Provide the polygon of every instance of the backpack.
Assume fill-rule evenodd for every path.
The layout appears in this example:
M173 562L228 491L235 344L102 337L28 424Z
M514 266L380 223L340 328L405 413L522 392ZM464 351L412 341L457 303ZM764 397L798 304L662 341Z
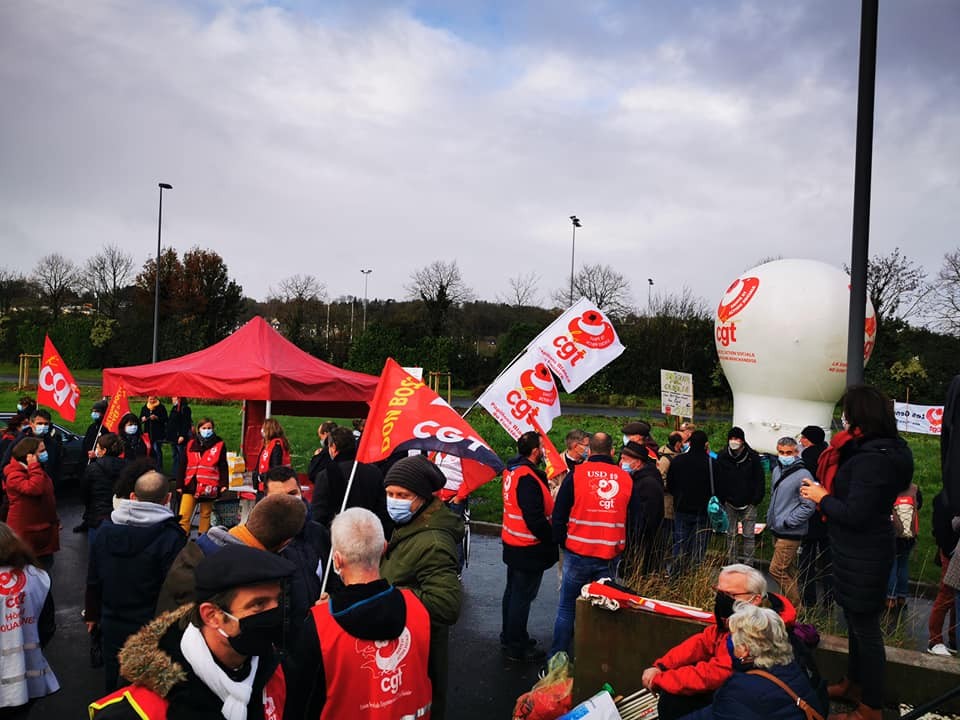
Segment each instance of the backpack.
M798 623L787 633L794 652L794 658L819 700L822 707L829 708L830 703L826 680L821 674L815 659L814 652L820 641L820 635L813 625Z
M892 518L896 538L914 540L918 537L919 529L919 514L917 506L917 495L918 489L916 484L911 483L908 489L895 498L893 507Z

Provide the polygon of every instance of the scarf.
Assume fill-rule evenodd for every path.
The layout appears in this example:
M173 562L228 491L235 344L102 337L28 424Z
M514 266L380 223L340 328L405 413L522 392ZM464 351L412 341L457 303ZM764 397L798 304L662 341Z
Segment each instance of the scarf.
M153 401L147 400L146 405L147 408L152 411L153 410L158 406L160 405L160 403L159 399L157 399Z
M841 430L833 436L829 445L821 454L818 463L816 475L818 480L828 493L832 494L833 483L840 464L841 449L854 440L863 436L859 428L854 428L850 430Z
M229 530L229 534L239 539L247 546L262 550L268 550L249 530L245 525L238 525Z
M247 720L247 707L251 699L253 684L259 661L259 657L252 657L250 671L245 679L238 681L231 680L215 661L199 629L190 623L185 630L180 643L180 649L195 674L215 695L223 701L222 714L226 720Z

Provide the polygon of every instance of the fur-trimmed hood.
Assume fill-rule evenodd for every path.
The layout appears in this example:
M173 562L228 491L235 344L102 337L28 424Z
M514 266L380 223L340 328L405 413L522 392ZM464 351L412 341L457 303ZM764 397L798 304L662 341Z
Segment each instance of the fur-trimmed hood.
M134 684L141 685L164 697L178 684L188 680L188 674L184 667L160 648L160 641L173 627L186 619L193 607L191 603L160 615L136 633L128 638L118 655L120 674Z

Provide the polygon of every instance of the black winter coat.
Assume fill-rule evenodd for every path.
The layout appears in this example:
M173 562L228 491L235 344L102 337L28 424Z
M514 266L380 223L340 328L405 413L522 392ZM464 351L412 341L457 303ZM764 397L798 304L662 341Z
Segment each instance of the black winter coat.
M833 482L832 494L823 498L819 506L826 517L832 552L834 589L838 603L845 609L861 613L877 612L882 608L895 552L894 532L890 513L896 497L909 486L913 475L913 456L903 439L874 438L848 442L841 450L839 467Z
M692 450L672 458L667 475L667 490L674 498L674 507L676 512L706 516L706 506L711 495L709 463L713 463L713 475L715 485L719 475L719 466L704 450Z
M124 460L118 457L106 455L90 461L85 470L82 479L82 490L85 506L83 517L84 523L88 528L94 528L99 526L103 520L109 517L113 509L113 500L116 481L126 464Z
M950 510L945 492L941 491L933 498L932 533L939 549L945 556L950 557L960 539L960 532L953 531L952 522L953 514Z
M165 428L166 441L176 444L180 436L184 438L184 445L191 436L192 422L192 413L191 409L185 400L182 399L178 405L172 405L169 411Z
M328 527L342 506L347 483L354 464L355 454L342 452L317 475L311 507L314 520ZM347 507L364 507L379 517L388 538L392 525L386 511L386 498L382 474L378 467L372 464L358 463L353 482Z
M521 476L516 489L517 501L526 524L530 531L540 542L534 545L523 547L503 543L502 559L505 564L517 570L537 572L546 570L558 561L558 546L553 540L552 526L545 512L543 494L540 485L549 488L546 474L527 459L518 456L508 461L507 466L511 470L522 465L532 470L536 477L525 475Z
M322 568L326 570L331 544L329 530L320 524L308 519L300 533L280 552L281 556L295 564L296 569L290 580L289 589L290 622L289 637L294 638L298 636L312 606L320 596L321 580L316 573L322 562ZM342 587L338 577L332 573L328 582L328 592L335 587Z
M750 505L755 506L760 505L765 493L765 476L759 455L749 445L744 445L739 456L735 457L727 447L718 454L717 463L720 472L715 479L718 499L738 508Z

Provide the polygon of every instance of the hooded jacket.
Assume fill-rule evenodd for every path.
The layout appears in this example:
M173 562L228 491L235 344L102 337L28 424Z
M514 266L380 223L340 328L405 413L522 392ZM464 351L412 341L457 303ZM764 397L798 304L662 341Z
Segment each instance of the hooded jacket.
M895 553L894 531L891 520L891 509L897 495L909 486L913 475L913 456L907 444L899 438L863 438L850 441L841 448L839 467L833 482L832 493L821 500L820 509L826 518L832 553L834 590L838 602L844 609L862 613L875 612L882 608L886 594L886 588Z
M156 503L126 499L121 501L109 520L104 521L94 539L88 566L86 616L87 621L101 621L106 625L115 625L130 634L152 619L162 584L174 560L186 544L187 539L170 509Z
M136 710L125 696L108 703L103 700L90 704L90 717L99 720L203 720L222 717L222 701L195 674L180 649L180 643L193 604L159 616L127 640L119 655L121 675L133 684L129 689L133 693L142 695L144 691L155 698L152 705L165 705L163 709L145 716ZM279 694L281 708L274 702L264 703L264 691L267 686L276 687L279 680L281 691L285 682L276 657L260 655L247 710L247 720L279 720L283 713L283 692Z
M760 505L765 493L765 479L760 457L745 441L738 455L733 453L727 446L718 454L717 461L719 473L715 480L718 499L737 508Z
M48 556L60 549L59 534L59 526L53 482L39 462L33 462L28 465L12 458L5 469L5 489L9 504L7 523L32 549L37 556Z
M663 691L676 695L690 695L715 691L733 675L732 659L726 643L729 631L721 630L714 621L701 632L683 641L654 662L654 666L662 671L653 678L652 687L653 691ZM770 607L778 613L790 632L796 620L796 610L789 600L780 595L769 593L766 597Z

